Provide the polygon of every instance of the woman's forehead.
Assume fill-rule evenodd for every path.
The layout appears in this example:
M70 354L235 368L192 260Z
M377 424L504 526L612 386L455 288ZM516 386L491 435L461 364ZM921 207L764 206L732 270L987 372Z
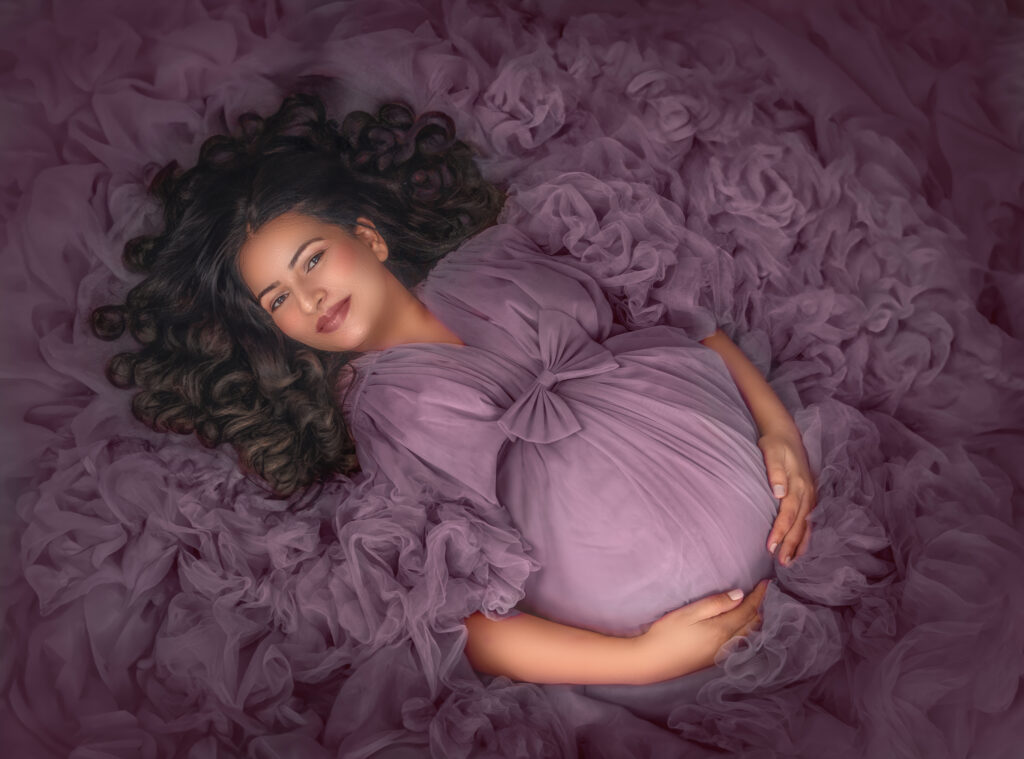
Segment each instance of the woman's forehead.
M239 250L237 263L240 275L251 290L257 291L267 285L289 266L308 245L315 241L328 238L337 233L337 228L314 218L297 212L286 212L267 222L257 230L249 234Z
M294 252L305 243L312 239L331 237L338 232L336 227L304 214L289 211L272 219L247 236L239 251L239 265L247 266L252 263L273 262L284 255L286 264Z
M296 238L308 234L328 235L337 230L333 226L313 217L297 211L287 211L266 222L258 229L248 235L245 245L254 244L270 245L277 244L287 244Z

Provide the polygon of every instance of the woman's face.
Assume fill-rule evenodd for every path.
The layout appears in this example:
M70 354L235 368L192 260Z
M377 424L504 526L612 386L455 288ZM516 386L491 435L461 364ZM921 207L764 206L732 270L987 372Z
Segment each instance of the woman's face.
M368 342L375 339L388 313L387 305L399 283L383 264L388 254L387 245L368 219L359 220L368 226L356 226L351 235L339 227L296 212L287 212L266 223L258 232L250 236L239 252L238 265L240 274L253 296L282 332L305 345L328 351L363 351Z

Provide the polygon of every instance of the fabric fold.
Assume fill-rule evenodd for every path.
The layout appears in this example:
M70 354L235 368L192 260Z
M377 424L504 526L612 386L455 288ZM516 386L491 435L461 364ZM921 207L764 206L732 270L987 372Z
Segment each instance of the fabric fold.
M528 390L507 409L497 423L511 441L518 438L529 442L548 443L564 438L580 430L581 425L567 403L554 389L557 383L575 378L591 376L618 368L619 364L608 350L593 340L576 320L562 312L552 309L540 309L538 315L538 344L543 368Z

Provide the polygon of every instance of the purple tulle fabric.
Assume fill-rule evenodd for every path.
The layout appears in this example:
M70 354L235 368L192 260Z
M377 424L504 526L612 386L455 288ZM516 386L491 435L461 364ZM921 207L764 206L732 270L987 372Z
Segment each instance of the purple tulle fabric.
M1017 757L1024 733L1024 495L1024 277L1024 97L1017 81L1024 56L1024 20L1001 3L937 2L493 2L396 0L148 3L37 3L0 10L3 289L2 638L0 729L7 757L714 757ZM87 327L91 308L118 299L135 280L119 260L124 243L160 221L144 187L158 164L194 162L200 142L251 109L267 114L302 76L326 83L333 116L395 98L453 115L460 136L477 148L485 175L511 187L501 223L441 262L419 292L450 319L467 346L424 344L358 360L368 366L353 425L386 424L382 404L406 369L437 419L445 396L474 440L506 450L463 472L458 447L425 449L412 428L395 431L392 466L382 437L364 436L369 476L336 479L286 503L240 474L233 452L143 428L102 372L109 355L132 344L98 342ZM769 563L762 544L739 551L733 576L685 577L689 557L650 550L628 581L643 582L675 560L673 583L637 594L634 607L575 605L556 589L578 579L554 557L556 545L579 556L586 546L537 522L545 492L563 528L582 507L563 478L530 484L515 476L577 439L619 444L636 406L602 432L600 403L664 370L674 381L659 392L719 403L703 445L728 447L751 502L765 511L751 438L726 433L750 423L713 352L696 342L720 327L767 377L799 426L819 488L808 553L786 568ZM479 609L496 619L536 606L624 633L638 628L657 608L758 576L773 575L761 630L729 645L713 668L657 686L539 685L474 673L465 656L465 617ZM472 276L514 288L519 310L462 309ZM631 456L624 454L605 502L625 498ZM693 493L681 492L675 506L693 509ZM637 539L659 537L645 520Z

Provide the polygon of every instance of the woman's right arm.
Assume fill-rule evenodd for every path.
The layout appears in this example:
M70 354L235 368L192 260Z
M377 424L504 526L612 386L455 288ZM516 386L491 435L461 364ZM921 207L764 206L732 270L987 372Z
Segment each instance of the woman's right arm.
M478 611L465 620L468 632L466 654L474 670L492 675L503 675L514 680L538 683L589 684L648 684L684 675L712 665L716 653L726 641L758 627L760 622L758 607L768 584L763 581L741 601L731 599L724 593L709 596L670 612L654 622L644 634L633 637L617 637L561 624L525 613L495 622Z
M640 684L639 647L640 636L630 638L609 636L594 631L560 624L525 612L502 620L491 620L480 612L476 612L465 620L468 632L466 654L474 670L492 675L503 675L514 680L537 683L595 684L604 683Z

